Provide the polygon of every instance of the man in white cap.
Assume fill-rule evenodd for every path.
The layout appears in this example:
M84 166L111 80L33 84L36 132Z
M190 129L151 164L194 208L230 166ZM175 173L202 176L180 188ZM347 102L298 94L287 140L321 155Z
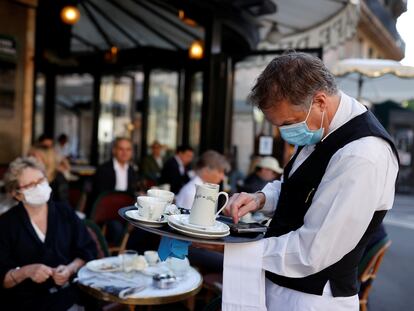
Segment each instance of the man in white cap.
M251 193L262 190L268 182L279 179L283 171L278 162L274 157L268 156L260 159L256 165L255 171L246 178L242 187L241 186L241 190Z

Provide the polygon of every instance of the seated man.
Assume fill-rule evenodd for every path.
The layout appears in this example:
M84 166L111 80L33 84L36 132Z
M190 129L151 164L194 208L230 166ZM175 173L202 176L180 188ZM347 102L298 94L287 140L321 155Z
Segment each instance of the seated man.
M138 189L138 176L136 167L131 164L132 154L132 143L129 138L120 137L115 139L112 150L113 158L98 167L93 182L93 187L86 213L88 216L92 212L92 208L95 201L103 192L116 190L119 191L124 191L135 194ZM112 242L115 244L119 244L124 230L122 224L116 221L108 222L108 229L107 234L108 242Z
M170 184L170 190L176 194L180 191L180 190L190 179L187 172L187 166L191 163L194 154L193 149L189 146L179 146L176 151L175 156L167 160L161 172L160 184Z
M137 181L138 183L137 169L131 162L133 154L132 151L132 143L130 139L124 137L120 137L115 139L112 150L112 154L113 158L99 166L97 169L94 180L94 193L98 195L103 192L112 190L125 191L132 193L137 192Z
M154 141L151 146L151 154L145 157L143 160L140 168L142 172L143 176L147 183L153 185L157 185L161 174L161 170L163 166L163 159L161 155L162 147L158 141Z

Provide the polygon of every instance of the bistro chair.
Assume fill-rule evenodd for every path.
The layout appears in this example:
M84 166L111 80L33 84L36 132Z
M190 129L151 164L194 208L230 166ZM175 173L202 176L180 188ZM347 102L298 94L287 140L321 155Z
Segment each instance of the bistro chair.
M109 191L101 194L95 201L92 209L91 218L94 222L102 228L102 234L106 237L107 225L108 221L118 221L124 224L124 231L121 243L118 245L109 245L109 253L118 252L125 249L126 244L129 237L128 227L124 220L119 216L118 211L120 208L128 206L133 205L136 200L135 196L132 195L126 192L118 191Z
M382 261L384 255L392 243L388 236L376 243L363 257L358 267L359 283L360 281L361 287L359 293L360 311L367 311L367 307L368 297L370 291L372 287L372 283L376 277L379 267Z
M105 238L103 234L102 233L101 228L91 220L86 218L82 220L87 228L87 229L95 243L97 248L98 254L97 258L101 258L108 257L109 255L109 248Z

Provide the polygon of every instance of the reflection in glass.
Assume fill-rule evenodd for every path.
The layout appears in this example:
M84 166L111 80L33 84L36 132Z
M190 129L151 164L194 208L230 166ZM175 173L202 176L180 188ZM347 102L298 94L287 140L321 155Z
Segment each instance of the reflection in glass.
M45 89L45 79L44 75L39 73L36 77L35 86L36 90L35 101L34 112L33 137L35 141L44 131L44 123Z
M191 88L191 103L190 114L189 141L190 145L194 148L195 153L198 154L200 141L201 125L202 102L203 98L203 89L202 91L203 83L203 74L200 72L193 75L192 79Z
M154 140L158 140L161 144L165 145L170 149L175 149L177 144L177 130L178 126L177 122L178 100L178 75L176 72L154 71L150 75L149 98L148 125L147 140L150 145Z
M99 119L98 132L99 163L109 160L111 156L111 145L113 140L117 137L126 137L131 138L131 133L132 129L131 125L132 107L132 85L133 79L130 77L120 76L122 77L108 76L102 79L100 90L100 94L101 110Z
M71 155L75 158L79 158L87 161L90 155L90 151L92 127L92 107L91 109L92 97L93 80L92 76L86 74L84 75L73 75L57 76L56 81L56 102L57 102L55 114L55 134L57 136L63 133L67 135L69 139L69 150Z

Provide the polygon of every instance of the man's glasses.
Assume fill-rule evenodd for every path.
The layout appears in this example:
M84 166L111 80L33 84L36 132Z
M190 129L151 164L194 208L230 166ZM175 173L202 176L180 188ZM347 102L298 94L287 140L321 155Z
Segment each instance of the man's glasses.
M35 181L30 183L21 186L17 189L20 191L22 191L26 190L31 189L42 183L46 181L46 177L44 176Z

